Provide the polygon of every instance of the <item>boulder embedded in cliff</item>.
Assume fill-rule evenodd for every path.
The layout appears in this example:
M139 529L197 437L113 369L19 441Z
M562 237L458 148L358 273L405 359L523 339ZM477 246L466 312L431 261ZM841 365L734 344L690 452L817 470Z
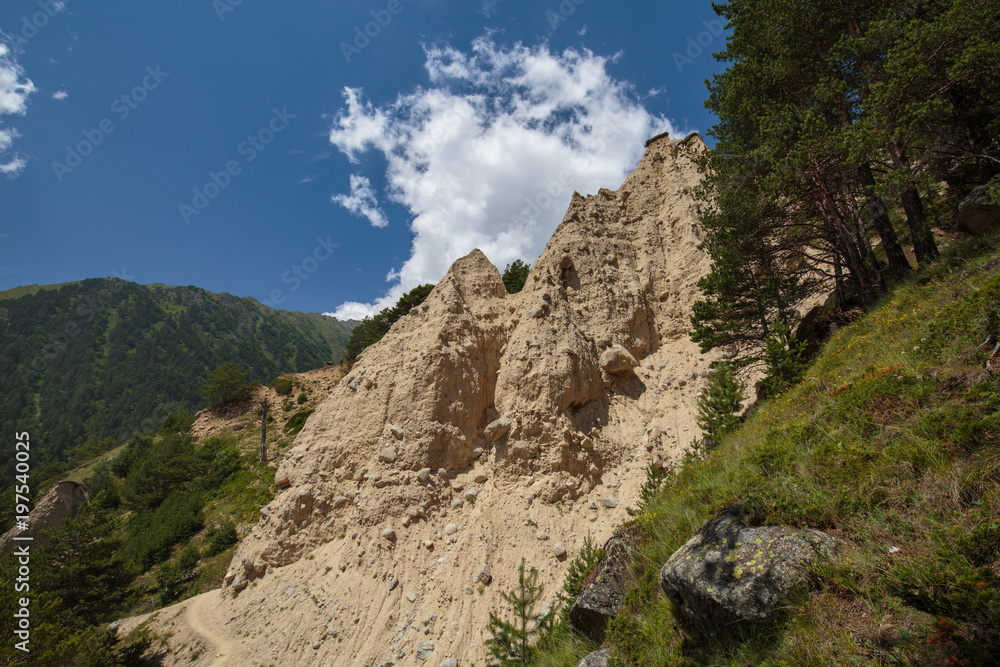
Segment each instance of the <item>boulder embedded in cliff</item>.
M512 420L503 418L492 421L484 430L484 435L489 442L495 442L504 436L512 428Z
M616 344L604 351L600 358L600 365L603 370L610 374L619 374L627 372L636 367L638 363L634 356L626 349L620 345Z
M723 637L739 629L775 619L794 594L807 588L810 580L808 565L821 557L830 557L836 549L836 539L815 529L800 531L776 526L748 527L734 514L726 513L706 523L698 533L670 557L659 573L661 587L693 630L707 636Z
M603 641L608 622L616 616L623 606L625 594L630 586L629 556L626 537L622 535L615 535L605 544L604 555L598 564L595 576L583 589L570 610L570 623L578 631L598 642Z

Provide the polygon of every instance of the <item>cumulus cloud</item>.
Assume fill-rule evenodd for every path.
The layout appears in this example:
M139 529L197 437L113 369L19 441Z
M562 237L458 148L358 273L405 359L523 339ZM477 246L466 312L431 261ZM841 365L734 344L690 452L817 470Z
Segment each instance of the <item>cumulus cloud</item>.
M24 73L6 44L0 42L0 115L24 115L27 110L27 99L36 89L31 80L23 78ZM0 172L11 177L20 173L27 164L24 158L16 154L11 154L13 140L19 135L15 128L7 128L0 126Z
M607 71L611 58L572 49L553 54L547 46L501 48L486 36L475 40L468 54L447 45L425 47L425 67L430 85L399 95L394 102L377 107L357 88L344 89L345 106L333 118L329 141L354 164L367 151L380 152L388 164L386 175L388 198L408 210L413 238L410 257L387 276L390 287L375 303L343 303L333 314L339 318L364 316L394 303L403 293L417 285L440 280L452 262L478 247L500 268L519 258L534 262L563 215L574 190L594 193L599 187L615 187L638 162L646 138L663 131L677 133L668 120L648 113L631 85L614 79Z
M382 228L388 226L388 221L384 213L380 210L375 192L368 178L353 173L350 177L350 187L351 191L349 195L337 195L332 198L334 202L339 204L356 216L367 218L371 225L377 228Z
M64 91L58 91L52 94L52 98L59 101L67 99L69 96L68 92Z

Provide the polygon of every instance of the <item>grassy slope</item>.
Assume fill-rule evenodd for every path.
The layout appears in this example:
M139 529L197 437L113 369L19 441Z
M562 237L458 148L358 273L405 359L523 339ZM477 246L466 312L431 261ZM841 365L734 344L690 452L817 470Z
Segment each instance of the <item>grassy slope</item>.
M619 665L757 664L997 664L1000 655L1000 379L983 371L1000 331L1000 240L970 242L906 284L864 318L833 335L811 367L804 382L758 408L745 424L705 458L692 458L669 478L661 495L633 522L644 538L634 561L639 584L627 597L625 609L612 624L607 643L617 648ZM817 567L818 595L799 601L786 621L732 646L685 638L657 582L662 564L712 516L727 507L740 507L754 523L820 528L841 537L848 545L838 562ZM546 665L575 665L589 647L558 641L534 662Z

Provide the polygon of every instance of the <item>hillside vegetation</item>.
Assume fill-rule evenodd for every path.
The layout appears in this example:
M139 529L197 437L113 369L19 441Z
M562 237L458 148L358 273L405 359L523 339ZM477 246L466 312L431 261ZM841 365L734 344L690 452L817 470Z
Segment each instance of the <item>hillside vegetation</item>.
M282 376L272 383L276 389L259 388L237 402L205 410L196 420L186 411L175 412L162 421L153 434L136 434L112 457L89 463L73 473L88 489L89 501L52 536L50 547L32 550L33 648L28 665L149 665L139 654L150 647L150 638L141 634L119 643L107 631L107 623L121 617L152 611L199 593L219 587L237 541L274 495L274 467L325 393L326 386L342 377L342 368L324 368L310 373ZM259 461L260 427L259 396L270 400L266 443L269 462ZM9 556L0 559L0 583L11 592L16 571L16 558ZM0 649L0 664L19 664L23 656L6 641ZM0 597L0 612L14 614L15 598L6 594Z
M37 483L115 446L135 431L151 432L168 415L179 409L196 410L201 404L201 389L207 374L225 362L238 363L251 381L267 381L281 373L309 370L339 357L350 334L350 325L321 315L275 311L252 299L212 293L192 287L143 286L116 279L92 279L5 298L0 292L0 462L0 483L8 484L14 459L11 453L14 429L31 432L33 475Z
M669 474L627 528L637 539L633 565L637 584L627 595L625 608L612 623L606 644L615 648L617 665L702 665L909 664L994 665L1000 658L1000 376L985 370L1000 337L1000 239L967 243L904 284L866 316L834 334L798 385L758 406L736 431L711 452L693 452ZM751 524L818 528L843 539L847 547L837 562L816 567L817 595L797 601L786 620L729 644L693 638L680 625L658 584L659 569L706 521L726 509L740 511ZM562 627L549 636L531 662L540 665L574 665L591 647Z

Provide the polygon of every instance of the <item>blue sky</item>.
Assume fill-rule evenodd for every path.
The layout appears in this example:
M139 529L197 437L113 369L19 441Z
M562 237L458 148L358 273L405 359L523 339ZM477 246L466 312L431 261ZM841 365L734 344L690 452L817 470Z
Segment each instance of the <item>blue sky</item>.
M710 54L724 47L723 27L707 2L518 1L377 0L373 2L265 2L258 0L172 0L168 2L4 0L0 13L0 289L116 275L141 283L187 285L259 299L285 309L359 317L390 303L413 285L439 280L452 261L479 246L500 269L515 258L535 259L561 218L572 192L616 188L641 155L643 140L659 131L705 130L714 120L704 109L705 79L721 67Z

